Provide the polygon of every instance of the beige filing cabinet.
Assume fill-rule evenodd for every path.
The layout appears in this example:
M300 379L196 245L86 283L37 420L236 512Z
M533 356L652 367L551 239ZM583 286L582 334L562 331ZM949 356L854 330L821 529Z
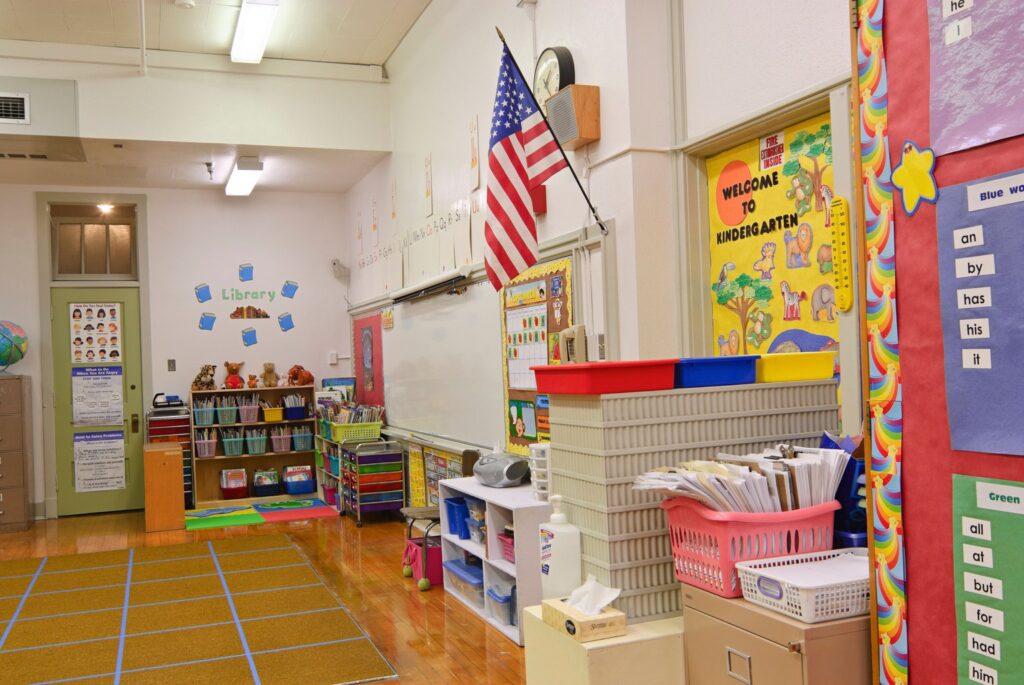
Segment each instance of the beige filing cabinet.
M30 501L32 468L31 449L32 426L31 411L31 380L26 376L0 374L0 533L25 530L31 526Z
M815 624L807 624L741 599L726 599L683 584L687 685L867 685L871 678L870 645L870 616L864 616Z
M680 685L684 682L683 653L683 619L678 617L629 625L627 635L581 643L543 623L540 606L525 607L522 614L525 639L526 685L622 685L630 683L649 685Z

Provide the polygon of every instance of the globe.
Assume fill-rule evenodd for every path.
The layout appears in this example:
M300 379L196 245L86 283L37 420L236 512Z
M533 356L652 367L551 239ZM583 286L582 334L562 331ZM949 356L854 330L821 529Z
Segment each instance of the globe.
M10 366L24 358L28 347L28 341L25 329L9 321L0 321L0 371L4 371Z

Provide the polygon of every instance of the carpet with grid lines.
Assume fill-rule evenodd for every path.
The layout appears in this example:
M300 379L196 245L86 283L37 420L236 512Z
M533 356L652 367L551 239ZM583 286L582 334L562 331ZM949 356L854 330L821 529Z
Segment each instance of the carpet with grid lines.
M394 670L322 580L299 549L286 536L276 535L221 540L190 544L0 562L0 678L5 685L64 682L85 684L214 683L333 685L367 682L395 677Z

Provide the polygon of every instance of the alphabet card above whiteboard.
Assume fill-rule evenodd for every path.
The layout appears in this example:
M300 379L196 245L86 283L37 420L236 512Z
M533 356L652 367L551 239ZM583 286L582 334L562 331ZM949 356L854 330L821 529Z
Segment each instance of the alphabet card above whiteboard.
M1024 315L1024 266L1021 262L1024 246L1024 171L1017 172L941 188L937 211L937 230L941 313L951 445L954 450L1016 455L1024 455L1024 377Z
M571 259L563 259L533 267L508 283L501 292L504 366L506 449L512 453L527 454L529 444L549 440L548 397L537 393L535 374L529 367L560 363L559 346L561 332L572 325Z
M958 683L1020 683L1024 677L1024 652L1020 648L1020 626L1024 624L1024 582L1019 573L1024 557L1019 541L1024 534L1024 483L953 475L953 557L958 653Z

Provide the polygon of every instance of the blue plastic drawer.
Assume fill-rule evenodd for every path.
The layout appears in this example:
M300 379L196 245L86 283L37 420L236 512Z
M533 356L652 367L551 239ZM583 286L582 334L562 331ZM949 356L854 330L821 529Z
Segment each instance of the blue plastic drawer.
M284 483L287 493L292 495L299 494L309 494L316 491L316 481L312 479L304 481L287 481Z
M456 535L461 539L469 539L470 535L466 521L469 515L469 509L465 498L460 497L444 498L444 503L447 510L447 515L448 533L452 535Z
M758 354L757 355L737 356L681 359L676 363L675 388L689 388L749 384L756 383Z

